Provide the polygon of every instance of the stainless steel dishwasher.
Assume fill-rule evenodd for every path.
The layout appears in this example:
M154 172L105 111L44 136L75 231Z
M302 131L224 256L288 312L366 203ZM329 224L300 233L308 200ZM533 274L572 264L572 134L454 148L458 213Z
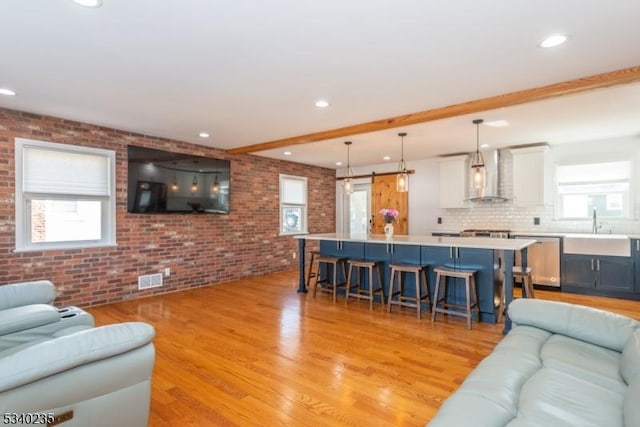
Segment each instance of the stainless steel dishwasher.
M537 285L560 288L560 237L541 236L521 234L516 234L514 238L520 238L535 239L537 243L529 247L527 256L528 266L532 268L532 275L533 283ZM516 254L516 263L520 266L520 255L518 251Z

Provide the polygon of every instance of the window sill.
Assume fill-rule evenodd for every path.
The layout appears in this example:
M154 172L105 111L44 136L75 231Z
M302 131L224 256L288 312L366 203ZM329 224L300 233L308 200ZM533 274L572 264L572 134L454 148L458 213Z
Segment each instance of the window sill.
M108 248L116 248L118 247L117 243L99 243L101 244L79 245L80 244L62 245L50 246L50 245L39 247L17 248L12 251L15 253L43 252L50 251L57 251L72 250L85 249Z

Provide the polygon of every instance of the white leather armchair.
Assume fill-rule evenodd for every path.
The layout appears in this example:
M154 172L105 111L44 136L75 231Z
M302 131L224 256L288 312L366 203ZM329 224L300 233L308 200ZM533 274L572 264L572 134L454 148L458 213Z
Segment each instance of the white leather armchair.
M52 282L48 280L40 280L38 281L33 281L10 284L0 285L0 310L2 310L34 304L47 304L51 305L56 297L56 289Z
M30 345L37 342L49 339L62 331L71 332L94 327L94 319L90 314L76 307L55 308L52 304L56 296L55 286L48 280L35 281L11 284L0 286L0 353L10 348L18 349L22 346Z
M0 354L0 425L34 425L34 419L45 420L44 425L55 420L65 427L110 427L114 426L141 427L148 425L151 379L155 356L152 340L155 334L154 327L137 321L99 327L76 332L41 342L7 354Z

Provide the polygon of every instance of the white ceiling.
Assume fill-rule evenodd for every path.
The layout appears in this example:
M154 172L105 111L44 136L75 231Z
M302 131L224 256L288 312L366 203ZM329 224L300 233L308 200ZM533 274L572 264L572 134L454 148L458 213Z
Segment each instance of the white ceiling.
M469 0L429 1L419 0L319 1L289 0L220 2L203 0L104 0L101 9L82 8L70 0L1 0L0 5L0 85L17 91L16 97L0 96L1 106L222 148L233 148L425 110L640 65L640 0L544 0L521 2L510 0ZM285 158L282 148L258 154L334 168L336 160L346 160L345 139L352 139L351 162L353 166L380 163L386 153L396 162L399 155L398 131L406 131L405 160L475 149L474 118L510 120L510 128L481 127L480 140L495 147L545 141L551 144L626 135L640 135L640 83L462 117L290 148L293 154ZM536 46L545 36L558 32L568 33L569 43L546 51ZM326 110L313 106L319 97L332 103ZM207 141L197 136L200 130L212 133Z

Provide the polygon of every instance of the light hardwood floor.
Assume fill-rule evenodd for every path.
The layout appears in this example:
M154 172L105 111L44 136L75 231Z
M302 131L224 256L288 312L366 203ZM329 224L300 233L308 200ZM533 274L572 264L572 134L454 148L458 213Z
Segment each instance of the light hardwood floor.
M350 302L347 308L342 297L334 306L329 295L320 292L315 300L309 295L297 295L297 272L286 272L165 295L90 308L98 325L126 321L146 321L156 328L155 344L157 356L153 379L150 426L324 426L337 425L360 426L422 426L434 415L440 405L502 337L502 324L474 323L472 331L467 330L463 319L451 318L432 323L427 315L418 321L413 310L386 312L380 304L370 312L367 301ZM560 300L602 308L640 319L640 302L543 291L536 291L537 298Z

